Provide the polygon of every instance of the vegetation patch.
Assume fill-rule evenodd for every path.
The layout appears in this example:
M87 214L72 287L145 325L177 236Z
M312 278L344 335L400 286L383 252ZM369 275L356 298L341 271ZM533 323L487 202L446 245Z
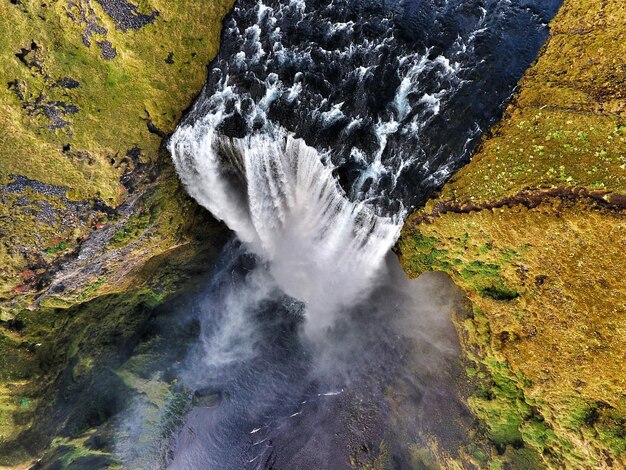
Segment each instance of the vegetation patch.
M176 428L190 405L192 392L179 387L170 366L184 357L188 343L199 334L197 324L187 318L174 317L172 312L184 296L196 294L205 284L206 269L214 261L215 251L208 246L202 251L198 247L184 246L168 255L151 261L145 272L137 275L135 289L99 297L93 300L62 308L41 307L37 310L22 310L11 321L1 323L0 363L0 465L11 466L35 460L45 452L37 468L117 468L120 464L113 456L112 427L121 426L126 405L142 402L146 411L145 417L155 426L145 426L145 434L121 440L119 445L142 446L137 459L126 468L151 468L163 458L161 444L165 435ZM97 280L82 295L86 298L101 287L103 280Z
M206 67L217 51L222 18L232 6L232 0L176 3L160 0L140 1L104 2L93 0L57 0L49 2L6 1L0 5L0 30L12 32L0 40L0 51L5 59L0 67L0 126L4 130L0 139L0 228L4 241L0 245L0 311L8 317L34 301L45 289L59 267L76 257L83 244L96 231L105 229L119 218L130 219L128 225L111 234L113 248L120 248L138 240L148 224L138 215L123 213L132 198L155 182L156 175L167 187L177 180L172 171L164 171L170 156L160 151L163 137L173 131L182 114L203 86L206 78ZM151 231L155 255L176 244L165 230L160 230L156 221ZM183 226L187 223L176 217L171 224ZM146 245L140 256L150 258ZM182 203L189 209L190 201Z
M482 468L620 468L626 464L624 425L626 414L626 376L623 365L626 293L621 277L626 270L626 211L623 202L626 192L626 139L623 131L626 109L624 75L617 72L626 53L623 31L626 13L620 0L565 2L551 26L551 35L537 62L528 70L502 121L487 135L470 163L445 185L440 194L407 219L397 250L404 268L413 277L427 270L445 270L465 292L475 308L457 318L457 325L469 363L467 373L476 388L468 403L482 424L485 437L492 444L490 453L478 446L466 452Z

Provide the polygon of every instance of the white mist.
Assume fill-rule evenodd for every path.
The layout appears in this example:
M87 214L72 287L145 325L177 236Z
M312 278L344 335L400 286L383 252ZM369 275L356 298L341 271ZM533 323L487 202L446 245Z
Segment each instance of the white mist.
M172 137L170 147L177 170L190 195L230 227L251 250L268 263L270 272L281 289L287 294L306 303L308 331L314 331L331 325L336 312L352 305L366 295L384 267L384 258L398 237L402 222L400 218L379 217L364 203L349 201L337 184L330 169L323 165L319 152L281 130L259 133L239 139L232 139L218 135L215 124L221 120L215 114L193 126L182 126Z

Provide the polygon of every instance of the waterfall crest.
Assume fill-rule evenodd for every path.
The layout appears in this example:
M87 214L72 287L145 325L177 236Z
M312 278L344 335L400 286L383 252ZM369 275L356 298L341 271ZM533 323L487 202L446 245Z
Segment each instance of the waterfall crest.
M284 292L306 303L309 314L323 324L323 315L354 303L372 283L386 254L397 239L406 210L421 202L463 163L513 86L517 77L532 58L526 43L540 44L545 31L539 26L549 14L539 9L530 11L524 2L471 1L401 3L372 0L354 4L348 0L322 1L241 0L225 21L220 52L211 65L206 87L169 142L178 173L192 196L232 229L248 248L268 263L271 273ZM520 51L507 48L511 38L522 38ZM501 50L510 50L504 57L505 65L494 67ZM487 97L482 89L495 89ZM528 27L535 33L529 41Z
M216 217L225 222L252 251L268 263L270 272L281 289L287 294L305 303L311 326L325 326L332 323L332 315L342 308L351 306L369 289L382 268L385 256L398 237L402 224L401 217L385 217L377 215L366 203L349 201L337 183L330 167L325 166L319 152L280 128L239 138L230 138L219 134L214 127L220 119L212 116L194 125L180 127L171 140L170 147L177 170L189 193Z

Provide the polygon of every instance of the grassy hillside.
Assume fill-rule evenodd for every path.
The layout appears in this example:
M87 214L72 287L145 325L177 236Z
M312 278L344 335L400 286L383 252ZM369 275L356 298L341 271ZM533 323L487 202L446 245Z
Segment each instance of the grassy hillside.
M413 277L430 270L445 271L465 291L473 307L455 320L468 358L467 368L474 391L467 404L480 420L489 451L468 449L468 459L483 466L574 468L622 468L626 462L626 288L622 279L626 269L626 46L625 36L626 6L621 0L593 1L566 1L551 26L551 35L537 62L529 69L501 122L487 135L470 163L455 175L426 207L409 216L397 249L406 272ZM533 457L519 464L521 454Z
M201 260L207 263L224 241L224 229L188 198L179 182L162 143L205 83L207 65L217 51L222 18L231 7L233 0L168 2L164 0L69 0L45 1L3 0L0 4L0 128L0 276L0 466L30 460L38 453L66 418L49 416L60 371L97 362L98 343L80 343L96 322L103 335L130 335L140 318L132 315L135 310L144 315L141 304L162 302ZM77 305L104 294L113 294L115 308L101 308L96 304ZM163 270L177 260L187 262L189 266ZM17 439L36 422L38 429Z
M72 302L92 295L84 290L96 283L118 286L121 276L111 279L105 271L119 271L181 242L177 227L188 225L183 216L192 209L170 168L168 156L158 153L164 136L172 132L182 113L203 86L207 65L218 49L221 19L232 4L232 0L210 2L153 0L137 2L102 0L68 0L33 2L5 0L0 5L0 52L3 59L0 71L0 125L3 130L0 140L0 305L5 319L39 296L65 298ZM107 268L88 275L56 272L78 257L102 264L101 255L108 251L103 239L96 249L93 245L97 237L111 239L115 249L139 239L150 230L150 242L126 251ZM148 186L165 193L155 195L151 204L143 194ZM83 245L90 238L89 250Z

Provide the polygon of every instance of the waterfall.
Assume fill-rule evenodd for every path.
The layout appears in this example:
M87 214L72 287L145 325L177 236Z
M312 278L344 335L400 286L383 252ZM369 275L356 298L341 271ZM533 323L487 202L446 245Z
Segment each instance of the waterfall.
M269 133L257 133L241 138L231 138L220 135L214 127L221 120L213 115L191 126L182 126L172 137L170 147L178 173L190 195L231 228L252 252L268 263L270 273L283 291L306 304L309 323L312 328L329 325L335 312L356 302L371 286L382 267L385 256L398 237L401 226L401 217L385 217L377 215L366 203L349 201L335 180L331 168L325 166L318 151L279 128Z
M527 52L540 44L542 17L525 7L525 2L468 1L401 3L369 0L361 5L347 0L323 1L241 0L225 21L220 52L211 65L205 89L168 143L178 173L190 195L231 228L252 252L268 263L268 269L283 292L306 303L310 325L327 325L338 309L353 305L375 280L385 256L397 238L407 209L422 202L462 164L516 81L533 55ZM521 44L504 55L498 44L508 41L511 34ZM501 57L506 57L506 66L491 67ZM530 48L526 47L529 27L533 32ZM479 95L482 89L493 89L493 93ZM515 18L515 26L501 26Z
M206 86L168 143L178 175L191 196L234 231L238 237L226 246L201 294L174 307L199 323L199 336L182 362L171 365L176 374L175 389L189 394L192 407L179 431L168 442L167 465L174 470L202 468L350 468L355 455L371 463L377 452L362 453L372 443L384 442L398 468L409 468L416 448L424 448L435 437L443 450L455 452L469 428L456 395L458 340L447 314L458 294L445 278L424 275L418 283L408 280L390 252L409 209L419 205L468 159L484 130L497 120L502 104L546 37L546 24L560 0L331 0L239 0L224 22L219 54L209 66ZM219 407L201 397L218 396ZM141 411L151 417L153 408Z

